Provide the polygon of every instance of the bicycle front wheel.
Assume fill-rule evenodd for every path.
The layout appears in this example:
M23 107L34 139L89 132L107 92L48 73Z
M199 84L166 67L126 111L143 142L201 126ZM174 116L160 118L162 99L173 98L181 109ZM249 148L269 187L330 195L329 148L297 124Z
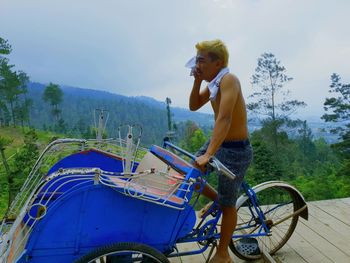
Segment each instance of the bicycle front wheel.
M143 244L129 242L127 243L118 243L104 246L93 251L84 256L76 261L74 263L132 263L136 262L143 263L169 263L169 261L164 254L153 248L147 245Z
M246 260L255 260L261 258L263 252L267 252L271 255L280 249L288 240L294 231L298 221L297 204L297 198L294 192L285 187L277 185L272 185L257 192L256 193L258 205L263 213L263 220L259 218L258 214L250 199L246 199L237 209L237 226L234 235L251 235L248 237L243 237L232 240L230 246L231 251L240 258ZM270 234L266 235L260 235L265 232L260 230L264 221L267 227L270 231Z

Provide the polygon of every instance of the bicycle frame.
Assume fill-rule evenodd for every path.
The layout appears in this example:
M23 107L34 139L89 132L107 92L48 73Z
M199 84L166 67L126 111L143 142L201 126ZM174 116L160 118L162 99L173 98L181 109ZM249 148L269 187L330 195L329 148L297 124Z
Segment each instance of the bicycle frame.
M206 214L196 227L193 230L193 231L184 237L178 240L176 244L185 243L196 242L200 242L204 243L203 248L196 250L185 252L178 252L167 255L167 257L174 257L192 255L198 254L202 253L207 250L210 245L220 238L220 233L216 233L217 231L217 226L222 213L221 209L215 209L220 207L219 206L216 201L215 201ZM248 198L252 204L249 208L250 212L252 215L252 219L255 222L249 222L244 226L236 228L236 230L248 229L259 225L260 230L256 234L251 234L237 235L233 234L232 238L251 238L270 235L270 231L268 227L265 222L265 216L262 210L259 206L259 202L256 195L255 191L245 182L243 182L241 187ZM168 146L179 152L184 155L190 158L194 161L197 157L190 153L174 145L165 139L163 143L163 147L165 148ZM214 218L206 222L205 221L209 214L213 214ZM203 179L199 193L200 194L206 182ZM193 205L194 206L198 199L199 195L198 196L197 199ZM257 224L257 219L260 224Z
M216 233L217 231L217 226L221 216L222 212L220 209L215 211L215 207L219 207L217 203L213 203L213 205L209 209L207 215L201 220L193 231L186 236L178 240L177 244L194 242L205 243L201 249L185 252L178 252L167 255L167 257L176 257L181 256L194 255L202 253L207 250L210 245L220 238L220 233ZM241 235L233 234L231 238L253 238L270 235L270 231L268 227L265 222L265 218L264 214L259 206L254 190L245 182L242 184L242 188L251 201L252 205L249 209L252 215L256 215L251 219L259 220L260 224L254 222L250 222L244 226L236 228L235 231L245 229L254 228L258 224L260 229L258 233L254 234L248 234ZM206 222L205 223L205 219L211 214L215 214L213 218Z

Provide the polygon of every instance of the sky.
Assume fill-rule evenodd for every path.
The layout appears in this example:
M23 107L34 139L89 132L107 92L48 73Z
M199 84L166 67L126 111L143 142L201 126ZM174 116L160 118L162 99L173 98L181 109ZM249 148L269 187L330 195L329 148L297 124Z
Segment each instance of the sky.
M251 84L251 78L257 65L257 59L265 52L272 52L286 69L286 74L294 79L284 87L290 90L290 97L305 102L308 106L298 111L298 116L321 116L323 112L323 102L329 94L330 76L334 71L340 75L344 83L350 83L350 31L348 16L350 9L350 1L346 0L240 0L118 0L0 0L0 37L8 40L13 50L9 57L11 63L16 65L16 69L25 71L32 81L44 83L52 82L56 84L107 91L128 96L149 96L162 101L167 97L171 98L173 106L188 108L188 99L193 81L184 65L188 59L196 54L195 44L203 40L221 39L225 42L230 53L229 68L240 80L243 92L248 103L254 90ZM199 111L211 112L210 106L206 106Z

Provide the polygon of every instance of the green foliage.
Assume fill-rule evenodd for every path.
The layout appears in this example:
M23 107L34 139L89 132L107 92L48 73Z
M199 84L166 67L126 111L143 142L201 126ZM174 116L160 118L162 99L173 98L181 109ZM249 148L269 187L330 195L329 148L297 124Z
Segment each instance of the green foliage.
M43 94L43 100L46 102L50 103L51 106L56 106L62 102L63 98L63 93L59 86L56 84L50 83L45 89L44 93Z
M42 99L45 88L43 85L36 83L31 83L28 92L28 98L32 99L33 103L30 120L32 126L38 129L63 133L67 136L83 138L97 138L93 129L94 125L93 113L95 109L103 109L109 112L109 117L106 126L106 133L108 138L117 138L117 128L122 124L140 124L143 128L143 133L141 138L141 142L146 145L155 144L160 144L166 133L168 128L166 106L162 109L155 108L132 98L122 96L108 93L89 90L61 87L64 94L64 99L58 107L62 110L58 119L64 120L63 126L59 127L58 120L54 119L51 113L52 107L49 103L43 103Z
M180 146L184 149L192 153L193 153L197 152L200 148L208 139L208 138L204 133L202 129L197 126L194 122L190 121L189 121L185 123L185 130L184 135L180 143Z
M321 117L327 122L333 122L340 123L343 124L331 130L331 132L336 133L342 136L349 131L350 127L350 84L345 84L341 83L341 79L339 75L334 72L331 76L331 83L330 87L329 92L338 95L333 97L325 99L324 106L325 111L331 113L326 113Z
M39 155L38 147L36 144L38 137L34 129L30 129L24 133L24 144L15 156L13 160L11 165L12 169L8 187L9 187L9 193L10 201L12 201L26 179Z
M0 155L4 169L4 175L6 176L2 176L1 170L0 172L0 199L1 203L0 208L0 214L2 213L1 212L7 209L6 202L3 202L4 196L7 191L8 193L8 183L11 177L12 173L5 154L5 149L11 144L13 140L11 139L0 136Z
M12 121L13 126L15 127L17 123L17 119L22 122L22 127L24 121L29 121L29 109L31 105L30 100L26 99L25 95L27 92L27 85L29 81L29 77L22 71L13 71L14 65L8 64L8 59L1 56L1 54L8 55L11 51L11 47L6 40L0 38L0 122L0 126L7 125Z
M57 84L50 83L45 89L45 90L42 97L44 101L49 103L52 107L51 112L55 119L55 120L59 122L59 116L61 112L61 111L58 107L59 103L60 105L63 99L63 92ZM62 129L62 121L61 124L57 124L60 125Z
M0 208L0 213L6 210L8 206L8 202L6 206L6 202L4 202L5 196L8 191L8 183L11 177L12 173L12 172L8 163L7 157L5 154L5 149L14 141L11 139L6 137L0 136L0 154L3 166L4 166L4 171L0 171L0 199L1 203Z
M0 138L6 137L7 142L5 145L5 154L9 169L9 173L7 173L4 166L0 166L0 217L4 214L9 204L20 188L29 174L38 156L40 146L42 150L47 144L52 134L42 132L42 131L37 132L32 129L25 128L24 131L16 128L11 128L1 128L0 133Z
M346 197L350 196L350 177L340 173L349 167L350 163L341 161L331 146L323 138L315 140L310 129L305 121L303 122L298 122L297 130L293 137L282 131L277 134L280 145L280 150L278 155L275 154L269 126L269 122L264 122L265 125L260 129L253 132L250 137L254 153L253 161L247 172L245 179L253 186L263 182L274 180L280 180L288 182L297 187L302 193L308 201ZM187 122L185 135L180 145L187 150L193 152L197 151L207 139L199 128L191 122ZM206 178L209 184L216 188L217 186L217 177L214 172ZM199 209L205 205L209 200L201 195L195 208Z
M58 123L54 126L54 130L58 132L59 133L67 133L67 126L65 122L61 117L58 121Z
M0 156L5 169L7 176L10 176L11 171L7 162L7 159L5 154L5 150L7 146L11 144L13 140L9 138L0 136L0 152L1 156ZM0 191L1 193L1 189L0 187Z
M7 146L11 143L12 143L13 140L11 139L6 137L0 136L0 151L4 151Z
M27 126L30 126L30 116L29 114L32 107L33 103L32 99L26 98L24 98L23 102L15 107L15 114L20 122L22 127L22 129L25 125L26 122Z
M15 65L9 65L6 63L2 63L0 69L0 93L3 99L2 102L2 109L7 108L11 114L11 119L14 127L16 124L16 108L20 106L20 95L26 93L26 85L28 81L28 78L24 72L17 72L12 69Z
M11 50L11 46L8 42L8 41L0 37L0 55L2 54L6 55L10 54L12 49ZM0 58L1 60L1 55Z
M195 152L195 151L199 150L199 149L207 140L207 138L201 129L200 128L196 130L193 135L190 139L189 143L189 149L191 152Z
M171 113L170 109L171 99L167 97L166 99L166 103L167 107L166 106L167 111L168 125L168 130L171 131L172 129Z
M307 201L318 200L324 200L329 199L349 197L350 195L350 181L348 177L339 177L335 174L334 170L333 173L318 175L308 176L310 177L301 176L297 177L292 183L302 192Z
M331 129L331 132L339 135L341 140L341 141L333 145L333 149L339 153L340 157L343 161L341 168L338 173L340 175L349 177L350 173L350 106L350 84L345 84L341 83L341 79L339 75L334 72L331 76L331 83L330 87L329 92L335 94L335 96L326 99L324 103L324 108L326 112L322 117L326 122L333 122L338 124L338 126Z
M252 146L254 150L254 160L248 173L249 182L255 184L261 183L266 181L275 180L280 180L283 175L282 169L279 164L274 158L273 154L271 150L264 141L257 139L252 139Z

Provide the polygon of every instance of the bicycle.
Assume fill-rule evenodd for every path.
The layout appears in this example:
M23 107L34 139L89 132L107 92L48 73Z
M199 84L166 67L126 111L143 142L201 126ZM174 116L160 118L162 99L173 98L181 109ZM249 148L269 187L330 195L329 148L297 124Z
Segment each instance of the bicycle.
M231 251L237 256L244 260L255 260L261 258L264 252L272 255L282 248L291 236L296 227L300 215L304 220L308 220L308 209L305 201L301 193L294 187L282 181L271 181L263 183L251 188L248 183L244 181L242 185L243 194L238 198L236 206L237 210L237 226L234 232L230 246ZM217 230L217 226L222 213L217 202L214 202L205 214L193 233L177 242L191 242L190 235L202 236L196 240L200 243L215 243L220 236ZM235 175L229 170L218 160L214 157L208 162L213 168L234 180ZM163 146L168 146L189 157L194 161L196 157L169 142L165 141ZM213 218L206 222L206 218L210 215ZM200 253L204 252L206 248L202 251L197 251ZM181 256L187 253L182 253Z

